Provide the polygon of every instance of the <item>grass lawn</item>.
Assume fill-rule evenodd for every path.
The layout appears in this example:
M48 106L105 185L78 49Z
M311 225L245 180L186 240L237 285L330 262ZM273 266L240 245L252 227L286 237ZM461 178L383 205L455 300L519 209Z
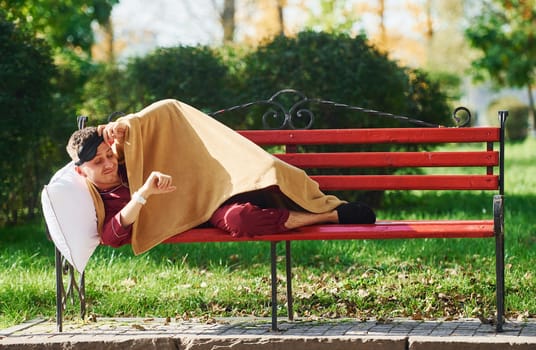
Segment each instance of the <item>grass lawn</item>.
M411 317L415 319L474 317L489 319L494 315L495 282L494 239L423 239L414 240L294 242L293 249L295 313L300 317L342 317L387 319L393 317ZM267 316L270 312L269 243L246 243L162 245L140 256L134 256L128 246L118 249L99 247L86 268L88 313L103 316L169 317L175 318L252 315ZM536 140L530 138L525 143L507 144L506 179L506 317L519 318L536 317L536 223L533 212L536 207L536 169L534 153ZM53 318L55 314L54 246L45 237L43 223L0 229L0 329L37 317ZM488 218L492 209L491 194L478 192L444 193L413 192L388 194L384 208L378 211L379 219L446 218ZM285 315L284 282L281 287L281 315ZM69 307L66 317L78 318L77 307ZM279 273L284 280L284 264Z

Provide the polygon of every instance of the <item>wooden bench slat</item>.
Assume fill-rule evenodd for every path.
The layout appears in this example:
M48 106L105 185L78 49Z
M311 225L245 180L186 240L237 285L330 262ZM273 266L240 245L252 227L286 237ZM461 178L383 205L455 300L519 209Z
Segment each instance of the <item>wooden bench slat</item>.
M432 238L476 238L493 237L494 233L493 220L469 220L449 221L445 220L429 221L380 221L373 225L343 225L333 224L306 226L292 231L252 237L244 237L234 238L224 231L216 228L199 228L187 231L168 239L163 243L227 242L264 241L329 240L372 239Z
M497 175L313 175L312 178L320 184L320 188L327 191L334 190L497 190L499 180Z
M303 130L240 130L239 133L256 143L260 145L302 145L335 144L364 144L393 143L402 144L464 142L498 142L500 139L499 129L492 127L474 127L470 128L428 128L424 133L422 128L390 128L368 129L325 129Z
M475 166L494 166L498 165L499 159L499 154L495 151L477 151L475 152L349 152L327 153L293 153L273 154L278 158L286 162L301 168L347 168L354 167L358 168L375 167L439 167L444 166L451 167L456 166L460 167Z

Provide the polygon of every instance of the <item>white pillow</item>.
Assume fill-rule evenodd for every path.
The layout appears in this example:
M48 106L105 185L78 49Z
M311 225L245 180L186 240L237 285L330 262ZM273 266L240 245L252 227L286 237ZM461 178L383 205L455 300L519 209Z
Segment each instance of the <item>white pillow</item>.
M42 206L45 219L50 235L56 247L71 265L79 272L83 272L89 259L100 242L97 230L97 221L95 207L85 179L74 171L74 163L71 162L58 171L44 187L41 198Z

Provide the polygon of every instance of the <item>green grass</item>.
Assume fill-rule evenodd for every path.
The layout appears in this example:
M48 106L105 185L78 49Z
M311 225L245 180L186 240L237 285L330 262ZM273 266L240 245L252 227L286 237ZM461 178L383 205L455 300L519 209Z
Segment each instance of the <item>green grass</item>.
M352 317L360 319L402 317L424 318L493 317L495 280L494 241L489 239L423 239L417 240L294 242L293 249L295 312L299 317ZM162 245L140 256L134 256L128 247L117 249L99 247L86 269L88 313L102 316L170 317L175 318L252 315L267 316L270 312L269 245L263 242L246 243ZM536 207L536 169L533 151L536 147L536 140L507 145L506 180L506 312L510 318L536 316L536 223L533 212ZM54 248L45 237L43 223L0 230L0 329L36 317L54 318L55 309ZM478 192L450 193L413 192L389 194L383 209L378 212L379 218L488 218L491 210L491 194ZM284 283L280 283L281 315L285 315ZM77 305L68 307L66 317L77 319ZM284 276L281 263L280 277Z

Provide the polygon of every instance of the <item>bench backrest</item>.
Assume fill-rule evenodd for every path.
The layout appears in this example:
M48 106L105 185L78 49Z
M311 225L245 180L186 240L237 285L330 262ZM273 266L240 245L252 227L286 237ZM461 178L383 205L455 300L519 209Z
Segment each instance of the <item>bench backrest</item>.
M399 174L385 175L385 171L367 175L344 174L312 175L323 190L498 190L502 193L501 147L497 150L495 144L501 142L501 127L471 127L467 128L388 128L366 129L320 129L298 130L243 130L239 133L261 146L284 146L285 152L274 155L286 162L306 170L313 168L331 168L342 169L371 168L375 169L400 168L447 167L449 172L441 174L405 175ZM299 153L298 146L311 145L429 144L451 144L449 143L464 144L482 143L482 150L469 150L465 147L450 148L446 151L394 151L390 152L348 151L347 146L344 152ZM454 170L464 167L481 168L469 174Z

